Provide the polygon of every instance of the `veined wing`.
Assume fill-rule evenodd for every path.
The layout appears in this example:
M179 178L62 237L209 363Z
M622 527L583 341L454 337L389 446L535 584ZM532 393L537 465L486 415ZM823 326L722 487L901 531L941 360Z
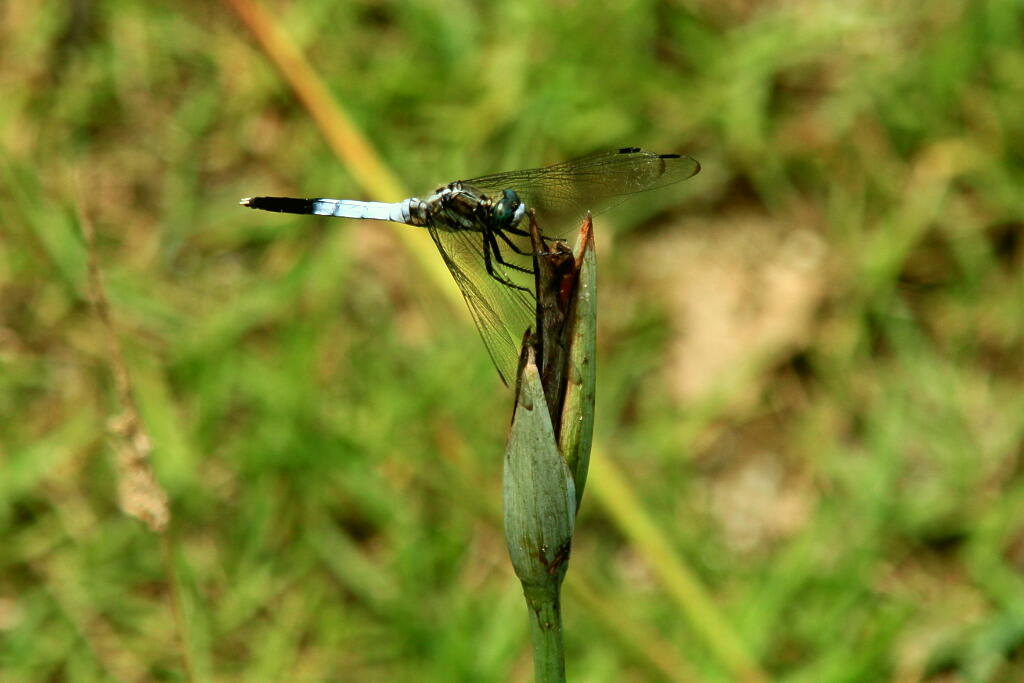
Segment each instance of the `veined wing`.
M448 231L429 225L428 230L445 262L462 293L478 330L493 362L506 386L513 386L523 335L527 328L535 324L535 301L531 294L497 282L486 270L483 241L483 233L465 230ZM492 266L496 273L508 280L532 288L532 276L503 266L492 257ZM501 243L503 259L523 267L531 263L532 259L514 253Z
M540 214L556 215L587 210L599 212L626 200L632 194L662 187L690 178L700 172L700 164L690 157L676 154L659 154L636 148L623 148L616 150L598 153L545 167L493 174L462 181L466 185L477 188L484 192L498 192L505 189L515 190L528 207L537 209Z

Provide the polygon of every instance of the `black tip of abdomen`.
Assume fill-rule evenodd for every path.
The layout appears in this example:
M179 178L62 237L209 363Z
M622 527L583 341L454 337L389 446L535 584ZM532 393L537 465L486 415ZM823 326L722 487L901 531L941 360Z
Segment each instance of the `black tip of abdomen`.
M312 214L314 199L279 197L252 197L241 200L241 204L248 207L267 211L300 214Z

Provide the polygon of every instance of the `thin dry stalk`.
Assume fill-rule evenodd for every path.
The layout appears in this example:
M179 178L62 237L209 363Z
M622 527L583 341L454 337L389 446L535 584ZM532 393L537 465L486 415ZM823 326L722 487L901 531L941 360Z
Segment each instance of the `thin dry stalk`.
M116 455L116 467L118 475L118 495L120 508L126 514L140 520L153 532L163 532L171 519L167 495L156 480L151 467L152 442L140 417L120 344L113 323L100 272L95 241L95 229L85 213L80 210L80 220L88 254L88 270L90 297L103 326L108 346L108 359L114 376L120 412L108 421L108 432L111 445Z

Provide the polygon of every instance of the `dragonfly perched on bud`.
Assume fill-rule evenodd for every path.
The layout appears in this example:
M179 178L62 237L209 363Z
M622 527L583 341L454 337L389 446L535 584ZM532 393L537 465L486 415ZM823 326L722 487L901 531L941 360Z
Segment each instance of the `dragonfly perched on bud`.
M677 154L659 154L632 147L594 154L542 168L506 172L451 182L424 199L410 198L394 203L322 198L256 197L242 199L240 204L256 209L279 212L391 221L427 229L462 293L493 362L506 386L513 382L523 333L533 324L535 303L532 286L532 248L524 216L532 208L544 223L569 214L604 210L627 199L632 195L682 181L698 173L701 165L690 157ZM560 239L558 232L548 233L545 226L545 238Z

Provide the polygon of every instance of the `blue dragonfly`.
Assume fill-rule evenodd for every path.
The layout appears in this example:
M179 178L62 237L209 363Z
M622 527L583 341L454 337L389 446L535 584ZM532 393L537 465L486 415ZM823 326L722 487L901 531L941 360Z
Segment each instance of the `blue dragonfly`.
M547 238L558 239L563 235L547 231L548 219L557 226L567 214L606 210L638 193L680 182L697 174L701 165L690 157L678 154L659 154L631 147L594 154L541 168L505 172L447 183L424 199L413 197L394 203L322 198L253 197L240 200L242 205L266 211L391 221L427 229L462 293L491 358L506 386L514 380L522 334L533 324L535 303L532 286L533 250L524 217L529 208L536 211Z

